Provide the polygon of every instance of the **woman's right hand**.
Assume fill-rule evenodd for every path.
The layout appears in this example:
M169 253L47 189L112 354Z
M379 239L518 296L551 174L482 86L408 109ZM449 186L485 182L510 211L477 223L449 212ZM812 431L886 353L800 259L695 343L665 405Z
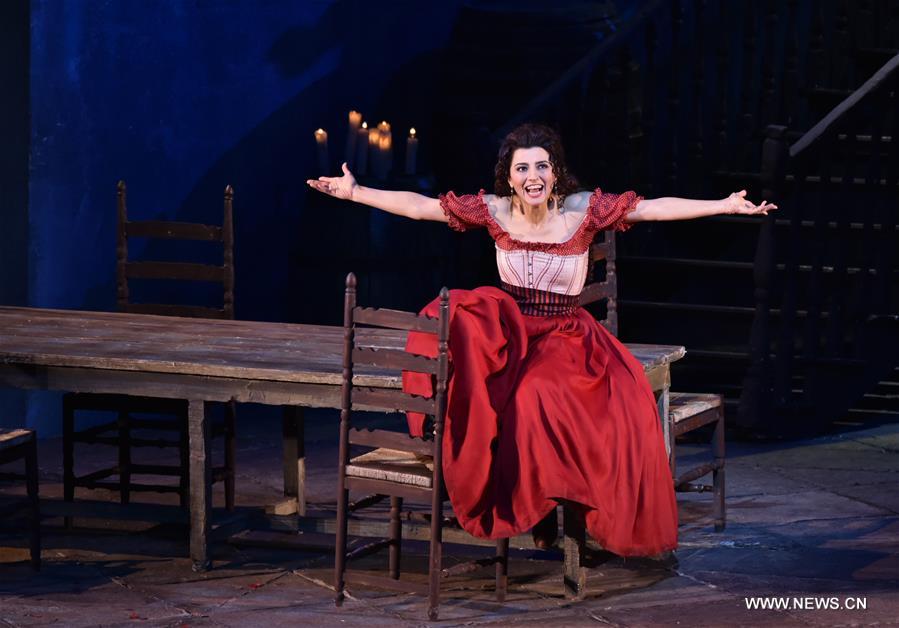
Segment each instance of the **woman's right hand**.
M327 195L346 200L353 200L353 193L358 184L344 161L342 165L343 176L337 177L328 177L322 176L317 179L311 179L307 180L307 184L314 189Z

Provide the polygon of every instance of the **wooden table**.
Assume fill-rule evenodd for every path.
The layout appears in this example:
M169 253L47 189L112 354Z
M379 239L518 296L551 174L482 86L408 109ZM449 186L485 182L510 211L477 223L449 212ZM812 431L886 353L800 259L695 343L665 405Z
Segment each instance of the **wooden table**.
M339 408L343 333L342 327L225 320L194 319L144 315L0 306L0 384L17 388L127 394L188 400L190 464L190 554L196 570L210 567L208 544L211 506L210 433L204 410L205 402L231 400L285 407L285 494L296 496L300 515L305 514L304 488L305 474L301 407ZM669 364L685 355L683 346L627 345L643 365L659 401L661 417L667 414ZM400 374L359 370L354 377L360 385L400 388ZM370 338L383 347L400 348L405 344L404 332L367 331Z

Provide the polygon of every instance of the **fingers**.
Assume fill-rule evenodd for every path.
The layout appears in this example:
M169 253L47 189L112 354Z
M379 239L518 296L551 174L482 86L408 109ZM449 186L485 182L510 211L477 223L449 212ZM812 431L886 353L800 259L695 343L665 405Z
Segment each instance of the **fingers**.
M351 175L346 162L343 162L341 166L342 172L346 175Z
M320 192L327 194L334 194L336 191L336 186L328 181L326 177L320 177L319 180L315 180L311 179L307 180L307 185Z
M745 197L747 193L747 191L748 190L744 189L736 193L741 197Z

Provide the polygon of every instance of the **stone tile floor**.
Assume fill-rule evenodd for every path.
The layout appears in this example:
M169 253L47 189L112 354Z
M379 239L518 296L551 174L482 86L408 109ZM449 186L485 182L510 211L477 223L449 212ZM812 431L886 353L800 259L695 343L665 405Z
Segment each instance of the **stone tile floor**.
M607 556L590 570L587 600L569 603L561 594L561 563L533 550L515 549L510 560L510 595L503 605L493 600L491 570L449 579L441 606L440 625L557 626L899 626L899 424L887 424L808 440L778 443L728 443L728 528L722 533L712 532L708 494L679 494L681 521L678 566ZM44 568L37 575L28 568L25 542L8 530L0 534L0 626L298 626L387 626L428 624L422 598L373 590L355 590L341 609L334 608L330 587L332 555L316 549L263 547L222 541L213 546L214 570L195 574L187 557L187 534L185 526L92 521L68 531L57 518L44 521ZM241 414L238 460L238 503L248 511L280 498L280 417L251 411ZM308 437L310 500L333 504L335 445L332 438L334 414L325 411L310 413ZM40 444L42 497L53 499L61 494L60 440L45 439ZM404 546L404 571L412 578L424 577L427 547L411 541ZM785 598L811 607L768 610L747 608L747 598ZM701 459L704 449L692 444L679 447L680 464ZM77 459L82 470L99 464L103 450L85 450ZM484 549L449 545L446 552L448 563ZM379 568L385 556L365 558L361 567Z

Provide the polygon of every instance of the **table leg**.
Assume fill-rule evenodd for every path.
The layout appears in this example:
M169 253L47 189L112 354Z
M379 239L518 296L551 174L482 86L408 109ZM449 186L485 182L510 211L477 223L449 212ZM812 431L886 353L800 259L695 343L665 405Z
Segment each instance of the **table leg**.
M303 408L298 406L284 406L282 423L283 451L284 495L296 499L297 514L302 517L306 515L305 488L306 479Z
M669 400L670 384L666 381L665 385L660 389L654 391L657 401L660 422L667 455L671 461L673 446L673 431L669 416Z
M209 536L212 504L211 487L211 461L209 425L207 420L204 400L189 400L188 406L189 460L190 512L190 553L194 571L205 571L211 567L208 536Z

